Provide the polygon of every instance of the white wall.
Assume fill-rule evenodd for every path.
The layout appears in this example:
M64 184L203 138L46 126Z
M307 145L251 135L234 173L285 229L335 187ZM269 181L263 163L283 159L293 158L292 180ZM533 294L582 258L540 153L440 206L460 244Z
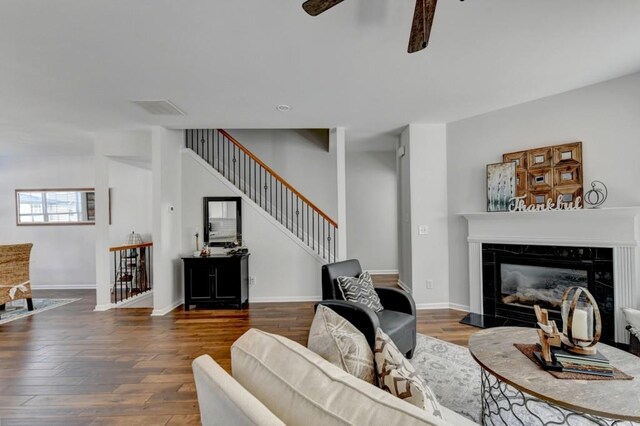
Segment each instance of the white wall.
M0 244L9 244L30 242L34 244L31 260L31 280L33 288L62 288L95 287L95 265L94 246L95 230L93 225L38 226L16 226L15 189L67 188L92 188L94 184L93 156L6 156L0 158L0 225Z
M609 197L604 207L640 205L640 168L637 163L640 156L640 73L482 115L452 123L447 126L448 138L447 145L449 202L450 276L450 297L452 302L469 305L467 231L465 219L458 216L460 212L485 211L485 164L500 162L503 153L576 141L583 141L584 184L587 190L591 181L596 179L605 182L609 190Z
M109 181L109 187L111 191L111 224L109 228L109 241L112 246L120 245L125 243L127 236L133 231L140 234L145 242L152 241L152 215L151 200L152 196L151 177L151 170L135 166L116 160L110 160L108 165Z
M399 151L404 152L404 154L396 157L397 181L396 185L398 193L397 205L398 219L397 227L398 237L398 257L399 279L403 286L408 289L412 289L412 272L411 267L412 263L411 240L412 235L411 228L411 187L410 164L410 154L411 146L409 142L409 126L401 134L397 147Z
M398 271L398 229L397 225L398 215L397 202L398 198L395 149L398 138L394 136L381 136L373 139L357 140L350 140L347 133L346 157L347 231L347 258L358 258L364 270L390 271Z
M411 280L412 293L418 307L431 308L449 306L448 236L447 197L446 126L442 124L411 124L408 129L410 189L411 201L410 207L411 261ZM428 226L428 234L419 235L418 230L421 225ZM432 288L427 290L427 279L433 282Z
M321 292L321 261L309 253L296 242L296 237L274 222L261 208L244 197L242 205L242 217L243 242L250 249L249 274L256 277L256 284L249 289L250 302L280 301L320 300ZM194 250L194 232L197 228L202 235L203 196L242 196L239 191L192 153L185 151L182 155L182 179L184 183L182 193L182 253L188 255Z
M337 184L336 153L335 149L329 150L328 132L323 130L289 129L234 129L227 131L236 139L332 218L337 221Z
M154 273L154 309L151 315L163 315L183 303L182 262L180 258L182 252L182 188L183 184L182 173L181 151L184 144L184 131L170 130L162 128L154 128L152 132L152 222L154 245L153 259ZM185 188L193 183L184 181Z

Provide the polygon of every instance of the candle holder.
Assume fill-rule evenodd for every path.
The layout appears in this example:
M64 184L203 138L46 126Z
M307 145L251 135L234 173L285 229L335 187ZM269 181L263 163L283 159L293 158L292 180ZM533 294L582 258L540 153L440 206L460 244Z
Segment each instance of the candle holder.
M589 355L593 355L597 353L596 346L600 338L602 326L600 313L596 301L588 290L583 287L574 286L567 288L563 295L562 302L562 309L561 313L563 322L563 332L561 336L562 346L567 350L576 354ZM580 299L583 294L584 298Z

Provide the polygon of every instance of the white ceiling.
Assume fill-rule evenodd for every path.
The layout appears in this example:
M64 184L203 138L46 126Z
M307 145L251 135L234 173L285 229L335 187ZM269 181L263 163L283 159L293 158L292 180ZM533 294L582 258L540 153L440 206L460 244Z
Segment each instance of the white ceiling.
M274 128L321 128L345 126L352 135L390 133L411 122L448 122L640 71L640 1L636 0L440 0L428 49L411 55L405 53L415 0L347 0L319 17L309 17L301 8L302 0L0 0L0 149L44 142L74 148L88 141L88 131L136 129L158 124L169 127ZM135 99L169 99L188 114L182 117L153 117L129 102ZM277 112L275 105L285 103L294 107L289 113Z

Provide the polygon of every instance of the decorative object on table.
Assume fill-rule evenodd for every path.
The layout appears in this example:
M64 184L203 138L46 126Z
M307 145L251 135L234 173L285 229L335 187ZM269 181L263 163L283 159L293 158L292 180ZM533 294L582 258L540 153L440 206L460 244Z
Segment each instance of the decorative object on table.
M0 311L5 310L6 304L15 300L26 299L27 307L30 312L34 309L33 305L30 278L30 253L34 244L29 243L25 244L0 245Z
M23 318L44 312L45 311L59 307L79 300L78 298L72 299L46 299L32 298L33 310L29 310L27 306L18 306L10 308L3 312L0 321L0 325L4 324Z
M208 246L204 245L203 246L200 252L199 256L202 257L207 257L210 255L209 251Z
M194 236L195 236L195 244L196 250L198 250L200 246L199 241L199 234L197 231Z
M559 145L503 154L503 162L514 162L516 166L516 197L521 198L526 206L535 205L547 205L550 199L557 207L573 202L575 207L577 198L583 195L582 146L581 142Z
M603 374L599 374L586 368L579 370L564 369L562 362L555 362L560 365L560 369L552 368L548 368L544 365L541 365L546 371L557 379L570 380L588 380L592 381L611 380L633 380L633 376L628 375L614 366L611 366L611 373ZM540 348L538 344L526 344L516 343L513 345L533 363L540 364L540 358L535 354L539 352ZM589 362L587 356L580 356L584 362ZM552 352L555 357L558 350L557 348L552 348ZM600 365L594 364L596 368ZM563 359L563 362L568 362Z
M597 352L596 346L600 338L602 329L601 317L597 303L591 294L586 288L578 286L573 286L566 289L563 295L562 302L562 308L563 332L561 338L563 347L570 352L583 355L595 355ZM584 293L584 298L580 298Z
M513 205L513 200L516 195L516 163L512 162L500 163L486 165L487 191L487 212L499 212L508 211L509 207Z
M128 233L127 239L125 244L128 245L138 245L143 243L143 241L141 235L132 231L129 235Z
M591 181L591 189L585 193L584 198L585 204L589 204L591 206L588 208L597 208L601 206L606 200L608 195L608 190L606 186L603 182L597 180Z
M534 305L534 310L540 329L536 330L540 339L541 351L539 352L540 362L544 365L551 368L555 365L554 362L551 351L551 347L561 347L561 342L560 333L556 325L555 321L549 320L548 312L547 309L541 309L539 305ZM555 366L557 368L560 366Z

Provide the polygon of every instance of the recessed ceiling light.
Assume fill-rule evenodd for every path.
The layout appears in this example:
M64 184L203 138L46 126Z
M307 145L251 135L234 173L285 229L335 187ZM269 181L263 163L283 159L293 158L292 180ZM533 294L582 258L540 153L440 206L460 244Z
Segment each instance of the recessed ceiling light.
M276 109L281 112L287 112L291 110L292 109L291 106L285 104L281 104L277 106Z

